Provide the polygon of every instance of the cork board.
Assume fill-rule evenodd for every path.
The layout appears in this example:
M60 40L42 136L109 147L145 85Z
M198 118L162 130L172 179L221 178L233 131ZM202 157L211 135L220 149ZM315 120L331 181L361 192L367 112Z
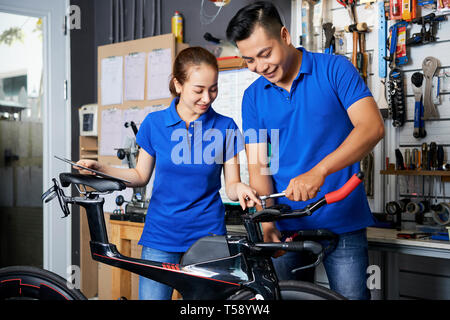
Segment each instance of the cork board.
M102 142L102 111L109 109L118 109L122 110L137 109L142 109L154 106L168 106L173 98L168 98L152 100L148 100L147 93L147 86L148 60L146 57L145 68L144 100L124 100L125 78L125 63L122 63L122 73L123 77L122 82L122 102L118 104L102 105L102 60L112 57L123 57L123 61L125 61L126 56L137 53L145 53L147 58L149 53L155 50L170 49L171 55L171 65L173 62L177 53L189 45L182 43L177 43L172 33L162 35L124 42L106 45L98 47L98 80L97 84L98 98L98 135L99 153L98 160L103 163L109 165L121 165L122 161L114 155L102 155L100 151ZM121 148L122 146L119 140L116 148ZM124 130L121 125L117 130ZM163 79L160 81L167 81L168 84L168 79Z

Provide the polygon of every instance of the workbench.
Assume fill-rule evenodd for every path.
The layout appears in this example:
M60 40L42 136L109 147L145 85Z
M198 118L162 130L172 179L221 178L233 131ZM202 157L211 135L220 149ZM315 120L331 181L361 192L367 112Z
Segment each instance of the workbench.
M396 236L397 233L413 233L409 230L404 230L398 231L394 229L372 228L368 228L367 235L369 245L369 249L376 250L393 251L397 253L408 254L429 257L450 259L450 241L446 241L422 239L398 239Z
M109 241L116 246L118 251L125 256L131 256L131 241L133 240L138 241L141 236L144 224L142 223L114 220L110 220L110 232ZM111 282L112 300L116 300L122 297L131 298L131 272L115 267L111 267L111 274L112 280Z
M450 259L450 241L445 241L421 239L397 239L397 233L414 233L409 230L401 230L381 228L375 228L369 227L367 230L367 237L370 250L375 250L394 251L398 253L409 254L439 258L443 258ZM244 227L239 225L234 225L232 226L227 226L228 232L245 233Z
M397 239L396 234L400 232L410 233L411 231L377 228L367 228L367 236L370 250L378 250L429 257L450 259L450 241L443 241L420 239ZM125 221L110 220L110 242L115 245L120 253L126 256L131 256L131 240L139 241L144 225L145 224ZM131 273L125 270L113 267L111 272L112 280L112 299L114 300L123 297L131 297ZM238 234L245 234L245 228L241 225L227 225L227 229L229 233ZM179 298L179 295L175 290L173 298Z

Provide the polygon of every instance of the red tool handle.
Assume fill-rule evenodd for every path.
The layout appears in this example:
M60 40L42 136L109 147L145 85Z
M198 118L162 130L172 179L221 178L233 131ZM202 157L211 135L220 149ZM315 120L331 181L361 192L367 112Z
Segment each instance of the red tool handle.
M355 174L339 189L335 191L333 191L325 195L325 199L327 203L328 204L329 204L340 201L349 195L362 181L364 177L364 173L360 172L356 174Z

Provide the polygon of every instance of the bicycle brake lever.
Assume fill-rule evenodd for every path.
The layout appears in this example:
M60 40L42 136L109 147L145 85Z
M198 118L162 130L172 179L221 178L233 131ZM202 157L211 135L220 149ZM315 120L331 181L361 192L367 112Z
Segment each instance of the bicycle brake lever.
M316 261L314 263L301 267L291 270L291 273L294 274L299 271L310 268L315 267L316 267L322 262L324 254L322 251L318 256Z

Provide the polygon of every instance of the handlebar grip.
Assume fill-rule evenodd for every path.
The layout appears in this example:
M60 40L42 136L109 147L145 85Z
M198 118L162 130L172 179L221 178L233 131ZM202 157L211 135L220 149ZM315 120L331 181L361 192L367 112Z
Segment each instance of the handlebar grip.
M321 253L323 249L322 245L319 243L314 241L310 241L296 241L288 242L266 243L255 243L254 245L256 248L268 251L275 251L279 250L300 252L305 251L309 251L316 255Z
M329 204L340 201L349 195L362 181L364 177L364 176L363 172L357 172L359 173L353 175L341 188L335 191L333 191L325 195L325 199L327 203L328 204Z

